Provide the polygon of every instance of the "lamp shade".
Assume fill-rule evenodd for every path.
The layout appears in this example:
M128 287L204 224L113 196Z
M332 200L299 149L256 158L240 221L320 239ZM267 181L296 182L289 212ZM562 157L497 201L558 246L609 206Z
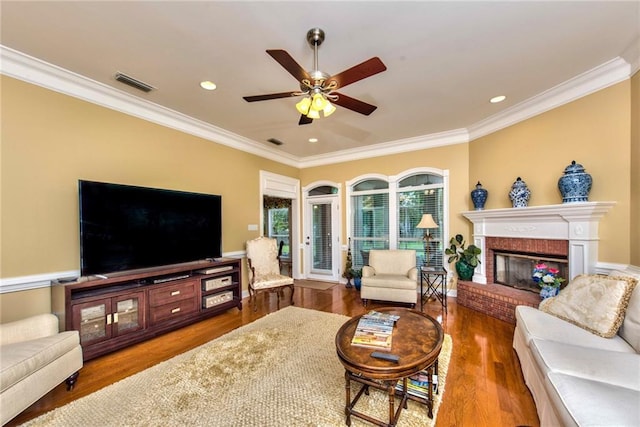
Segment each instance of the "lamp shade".
M321 93L317 93L313 95L311 106L312 109L318 111L322 111L326 106L328 102L328 101Z
M421 220L417 226L415 227L417 228L426 229L433 228L437 228L439 227L437 223L436 224L431 214L423 214Z
M307 114L307 117L313 119L319 119L320 117L320 113L312 108L310 108Z
M302 114L305 115L308 113L310 105L311 105L311 101L309 97L304 97L303 99L299 101L296 105L297 110Z
M336 111L336 107L332 105L328 100L326 105L323 110L324 116L324 117L328 117Z

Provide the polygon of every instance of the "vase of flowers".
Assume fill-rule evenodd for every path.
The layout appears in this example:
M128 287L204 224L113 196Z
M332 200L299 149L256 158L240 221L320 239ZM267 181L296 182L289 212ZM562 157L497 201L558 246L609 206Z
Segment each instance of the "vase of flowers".
M548 267L545 263L540 263L535 265L532 276L532 279L541 287L540 295L543 300L550 297L556 296L559 292L560 286L565 279L558 277L559 270Z

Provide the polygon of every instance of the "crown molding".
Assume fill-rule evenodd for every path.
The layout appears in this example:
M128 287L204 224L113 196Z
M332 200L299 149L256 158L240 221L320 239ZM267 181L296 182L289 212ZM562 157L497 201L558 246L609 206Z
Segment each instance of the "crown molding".
M0 45L0 73L36 85L136 117L189 134L265 158L296 167L298 166L298 159L286 153L272 151L249 139L146 100L141 99L112 87L43 61L2 45Z
M469 127L470 141L474 140L568 103L628 79L631 75L631 65L619 56L615 58L577 76L501 112L474 124Z
M457 129L455 130L409 138L362 147L338 151L321 155L305 157L300 163L300 167L304 168L344 162L401 153L426 149L455 144L465 143L469 141L469 136L466 129Z
M127 93L7 47L0 44L0 73L39 86L189 134L220 144L300 169L426 149L468 142L530 118L627 79L639 69L640 59L635 54L638 46L634 43L627 51L626 58L635 58L633 65L619 57L613 59L495 115L464 128L373 145L307 157L299 157L264 146L260 143Z

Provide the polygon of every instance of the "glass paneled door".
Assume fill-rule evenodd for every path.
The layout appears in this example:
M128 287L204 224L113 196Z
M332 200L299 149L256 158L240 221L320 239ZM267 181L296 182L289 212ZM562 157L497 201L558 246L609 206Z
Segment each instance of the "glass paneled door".
M306 253L306 272L308 278L314 278L324 280L339 280L339 260L340 254L338 224L338 211L336 198L309 199L307 205L307 231L305 239Z

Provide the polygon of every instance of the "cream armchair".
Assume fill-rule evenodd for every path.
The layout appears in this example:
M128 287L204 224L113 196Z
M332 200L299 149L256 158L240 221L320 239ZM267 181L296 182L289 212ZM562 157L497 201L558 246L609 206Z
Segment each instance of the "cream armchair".
M52 314L42 314L25 319L0 325L0 421L2 426L66 379L68 391L72 388L83 365L82 349L80 345L78 331L58 332L58 318Z
M258 291L267 291L277 293L277 308L279 309L280 296L286 287L290 288L290 304L293 305L294 283L293 278L281 274L281 264L278 255L278 248L276 239L265 237L260 237L246 242L246 251L249 270L249 284L248 289L251 301L252 299L254 312L257 308L256 303Z
M400 302L415 305L417 300L417 282L416 254L415 250L371 250L369 254L369 265L362 268L361 297L365 306L369 300L376 300Z

